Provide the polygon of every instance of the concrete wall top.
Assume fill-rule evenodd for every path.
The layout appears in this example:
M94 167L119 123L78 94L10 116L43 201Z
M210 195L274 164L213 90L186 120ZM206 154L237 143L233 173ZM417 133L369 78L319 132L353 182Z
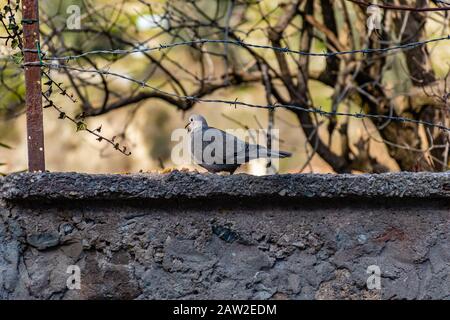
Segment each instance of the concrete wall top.
M257 177L244 174L226 176L189 172L173 171L166 174L106 174L56 173L27 173L13 174L0 179L0 198L7 200L39 200L43 199L54 200L158 200L189 199L198 200L222 198L233 199L313 199L352 198L381 199L385 198L450 199L450 173L397 173L352 175L348 174L288 174Z

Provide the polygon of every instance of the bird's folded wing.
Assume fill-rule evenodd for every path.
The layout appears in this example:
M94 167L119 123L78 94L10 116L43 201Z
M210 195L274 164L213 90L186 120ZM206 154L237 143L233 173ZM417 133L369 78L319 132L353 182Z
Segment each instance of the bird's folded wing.
M226 132L222 131L223 135L224 143L224 162L227 164L245 163L246 154L248 154L248 145L245 141L241 140L235 136Z
M204 148L211 143L215 144L210 146L217 150L215 150L215 162L225 164L241 164L257 158L261 156L261 151L267 151L266 147L254 144L250 144L229 133L216 128L209 127L204 137ZM264 152L262 156L264 157Z

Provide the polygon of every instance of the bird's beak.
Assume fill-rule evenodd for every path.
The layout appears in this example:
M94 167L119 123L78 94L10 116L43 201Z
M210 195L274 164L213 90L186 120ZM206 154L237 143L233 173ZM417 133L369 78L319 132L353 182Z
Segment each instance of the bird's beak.
M190 124L191 123L187 123L185 126L185 129L187 129L187 128Z

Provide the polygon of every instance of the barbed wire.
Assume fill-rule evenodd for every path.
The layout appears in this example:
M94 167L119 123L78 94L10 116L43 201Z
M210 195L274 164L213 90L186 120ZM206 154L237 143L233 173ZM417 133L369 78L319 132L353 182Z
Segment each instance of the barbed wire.
M207 44L217 44L232 45L243 48L249 48L269 50L276 52L306 56L331 58L342 55L367 54L383 53L400 50L407 50L437 42L450 40L450 35L431 39L407 43L401 43L382 48L366 48L351 50L320 52L311 52L291 49L286 47L248 43L235 36L236 40L224 39L199 39L177 42L150 47L139 44L129 44L133 49L125 50L121 49L95 50L75 55L57 56L48 56L43 52L39 51L40 55L39 61L22 64L22 66L39 66L51 69L64 69L79 72L117 77L137 84L143 88L148 88L163 95L172 97L192 103L198 102L207 103L219 103L223 104L272 110L276 108L283 108L303 112L316 114L323 117L333 117L342 116L360 119L365 118L408 123L430 127L450 132L450 128L440 123L435 123L427 121L391 115L362 113L362 109L357 113L334 111L326 111L313 106L303 106L295 104L282 104L278 103L263 105L238 100L212 99L174 93L166 91L148 84L147 81L138 80L122 74L102 69L88 69L70 66L62 63L84 58L95 55L128 55L138 53L145 53L164 50L182 46L191 47L201 46ZM106 141L124 154L129 155L126 148L122 149L114 140L100 135L101 127L94 130L89 129L83 121L67 116L61 108L56 106L50 98L52 84L56 86L60 93L69 97L74 103L73 96L66 95L66 90L61 87L59 83L52 80L49 75L45 75L49 78L50 88L48 94L43 93L43 97L48 101L47 107L52 107L58 111L61 119L68 119L77 125L77 131L84 130L89 132L97 137L99 141ZM18 43L20 50L25 52Z
M344 51L326 52L319 53L294 50L287 47L278 47L267 45L260 45L252 43L247 43L241 40L211 39L200 39L189 41L176 42L171 44L161 44L157 46L138 49L124 50L120 49L116 50L95 50L86 52L78 55L74 55L58 57L45 57L41 60L48 61L66 61L75 60L92 55L110 54L115 55L125 55L137 53L144 53L163 50L181 46L187 46L200 45L208 43L221 44L227 44L242 47L273 50L278 52L289 53L307 56L322 57L334 57L340 55L347 55L361 53L366 54L379 53L383 53L396 50L410 49L431 43L441 41L450 40L450 35L437 38L414 42L407 43L384 48L368 48Z
M379 53L397 50L402 50L425 45L431 43L441 41L450 40L450 35L442 37L404 44L383 48L372 48L344 51L317 53L307 52L266 45L260 45L233 40L200 39L196 40L179 42L166 45L162 44L156 47L127 50L95 50L76 55L61 57L45 57L39 62L24 64L24 66L37 64L55 69L65 69L80 72L114 76L137 84L144 88L148 88L162 94L184 100L193 102L194 101L208 103L220 103L250 107L270 109L279 107L317 114L328 117L343 116L358 118L368 118L420 124L429 127L433 127L450 132L450 128L443 125L425 121L396 116L381 115L360 113L334 112L325 111L320 108L307 108L294 105L279 104L273 105L260 105L236 100L210 99L201 98L193 96L185 96L165 91L150 85L145 82L114 72L98 69L85 69L59 64L48 63L43 61L68 61L79 59L91 55L109 54L118 55L124 55L136 53L141 53L166 49L182 46L189 46L208 43L216 43L236 45L238 46L272 50L287 53L311 56L317 56L330 57L340 55L363 53L364 54Z
M233 106L237 106L237 105L262 109L269 109L282 108L317 114L324 117L331 117L342 116L351 117L359 119L365 118L399 122L411 123L439 129L450 132L450 127L447 127L442 124L438 124L426 121L397 116L388 115L370 114L360 112L358 113L343 112L337 111L324 111L320 106L319 108L313 107L309 108L296 105L284 104L277 103L270 105L263 105L240 101L237 99L233 100L217 99L209 99L192 96L181 95L165 91L141 81L117 73L104 70L90 69L84 69L58 64L51 64L42 62L42 65L50 68L59 69L63 68L64 69L81 72L92 73L115 76L138 84L143 88L148 88L161 94L192 102L217 103L227 104Z

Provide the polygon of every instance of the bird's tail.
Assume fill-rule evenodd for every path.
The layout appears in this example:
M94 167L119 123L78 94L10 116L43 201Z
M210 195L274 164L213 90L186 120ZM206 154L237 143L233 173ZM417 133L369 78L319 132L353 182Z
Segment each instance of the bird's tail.
M279 151L272 150L268 150L268 157L273 158L284 158L291 157L292 155L292 153L284 151L278 150Z

